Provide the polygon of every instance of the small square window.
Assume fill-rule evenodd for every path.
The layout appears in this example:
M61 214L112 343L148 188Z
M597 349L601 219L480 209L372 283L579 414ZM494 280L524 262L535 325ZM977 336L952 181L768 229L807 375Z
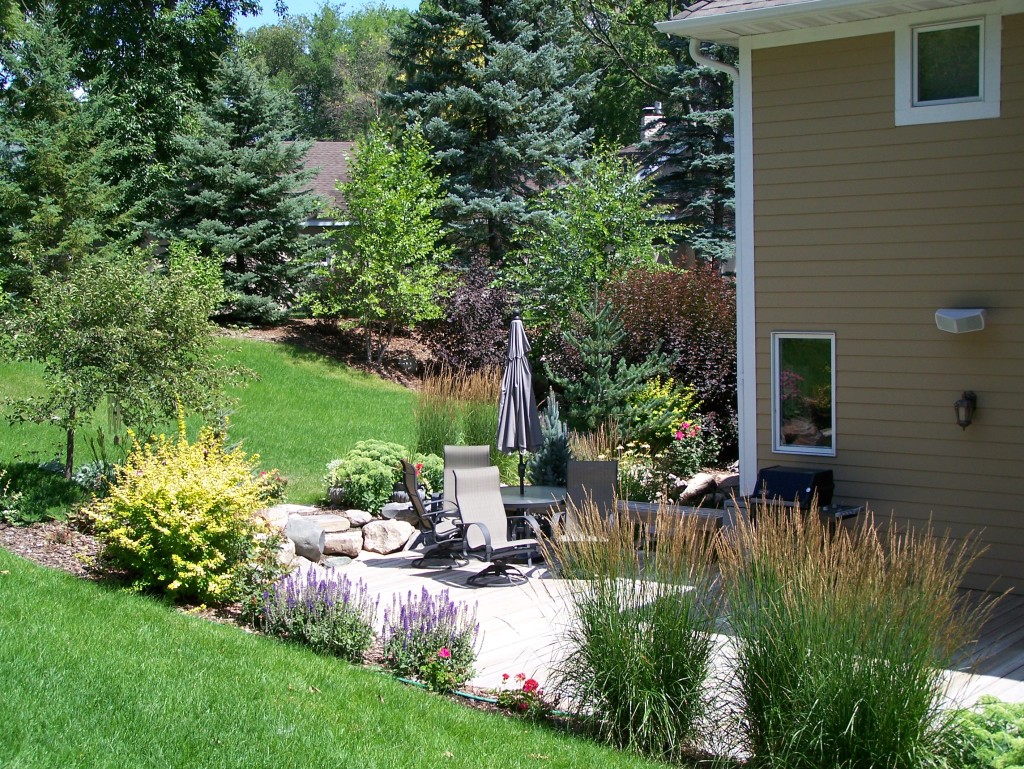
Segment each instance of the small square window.
M773 451L780 453L835 455L835 407L834 403L835 381L835 337L833 333L810 332L806 333L772 333L772 391Z
M905 125L1000 117L1001 16L991 15L986 17L904 27L896 32L896 125Z
M950 103L982 99L981 22L973 22L965 25L937 28L915 29L915 105L934 103Z

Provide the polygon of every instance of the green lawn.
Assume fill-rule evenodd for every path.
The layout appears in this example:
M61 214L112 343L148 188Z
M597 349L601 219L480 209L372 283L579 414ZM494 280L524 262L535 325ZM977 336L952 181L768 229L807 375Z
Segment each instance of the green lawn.
M277 467L289 480L288 501L307 503L323 498L321 479L328 461L339 457L357 441L372 438L412 445L416 440L413 413L415 393L294 346L239 339L219 339L217 343L230 363L244 365L258 374L260 379L230 393L239 400L231 415L230 440L241 440L246 450L261 454L261 466L267 469ZM63 456L64 435L56 428L31 424L9 426L5 417L0 424L0 461L42 461ZM25 364L0 363L0 391L6 397L24 397L40 387L39 368ZM76 442L76 465L93 459L85 439L95 431L81 431ZM93 426L105 425L105 414L98 414Z
M506 717L475 711L369 671L235 628L185 616L153 600L119 592L33 565L0 549L0 763L6 768L65 767L158 768L358 767L479 769L483 767L655 767L652 763Z

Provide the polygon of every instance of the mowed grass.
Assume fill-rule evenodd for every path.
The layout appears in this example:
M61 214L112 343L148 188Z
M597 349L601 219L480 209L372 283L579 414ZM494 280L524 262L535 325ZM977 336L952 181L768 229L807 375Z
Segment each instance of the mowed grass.
M395 769L508 767L655 767L652 763L514 719L472 710L364 669L267 638L181 614L153 600L119 592L33 565L0 549L0 766L21 769L44 767L229 769L233 767L385 767Z
M246 366L259 377L228 394L237 400L230 414L229 441L240 441L247 452L259 454L262 469L278 468L289 481L288 501L307 504L322 499L325 491L321 481L328 462L341 456L358 441L372 438L397 442L410 447L415 444L414 404L417 393L292 345L224 337L215 342L229 364ZM7 408L0 415L0 462L27 461L40 462L56 458L63 461L65 436L57 427L29 423L9 425ZM41 392L40 367L21 363L0 363L0 392L3 398L21 398ZM87 440L108 422L103 409L94 416L91 428L79 431L76 441L76 466L94 459ZM171 423L163 429L175 431Z
M359 440L374 439L396 442L411 448L416 443L414 416L415 392L294 346L249 340L223 339L218 341L227 358L256 372L260 378L231 393L239 401L230 418L229 439L241 441L246 451L259 453L263 469L277 468L289 479L288 498L291 502L307 503L323 499L326 490L321 481L329 461L340 457Z

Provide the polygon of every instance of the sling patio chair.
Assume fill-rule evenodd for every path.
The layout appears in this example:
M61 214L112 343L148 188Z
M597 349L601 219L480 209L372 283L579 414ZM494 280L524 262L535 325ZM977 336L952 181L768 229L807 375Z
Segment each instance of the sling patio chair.
M417 486L417 473L415 468L409 461L402 459L403 482L411 503L411 507L418 519L419 529L418 541L414 544L424 549L421 557L411 563L414 568L426 568L439 565L448 568L465 565L468 561L463 554L464 536L464 529L456 507L444 505L443 500L426 501L420 496ZM438 561L442 563L430 563Z
M566 508L560 519L562 537L577 537L579 528L575 514L586 505L593 505L597 513L607 522L616 512L618 492L618 460L598 461L568 460L567 468Z
M539 542L540 530L533 516L507 516L501 495L499 472L497 467L454 469L455 494L461 520L464 527L463 555L471 555L491 564L482 571L467 580L468 584L475 586L490 584L491 580L513 585L523 584L528 578L508 561L518 557L525 557L530 568L533 564L533 559L539 557ZM535 534L534 538L510 539L508 533L510 524L523 520Z
M447 506L456 506L454 481L453 472L458 469L477 468L490 466L490 447L486 445L444 445L443 500Z

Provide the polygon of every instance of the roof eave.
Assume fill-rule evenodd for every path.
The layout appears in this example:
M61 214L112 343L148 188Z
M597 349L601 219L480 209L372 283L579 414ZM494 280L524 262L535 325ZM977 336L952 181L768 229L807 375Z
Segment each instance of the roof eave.
M979 0L803 0L805 1L708 16L689 17L655 23L659 32L736 46L742 37L816 27L840 23L911 13L924 7L933 8L976 4Z

